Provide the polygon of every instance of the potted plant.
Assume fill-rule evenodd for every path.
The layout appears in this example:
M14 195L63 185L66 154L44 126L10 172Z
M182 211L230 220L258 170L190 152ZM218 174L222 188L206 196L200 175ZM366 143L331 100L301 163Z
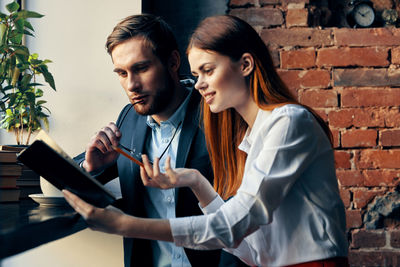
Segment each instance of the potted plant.
M47 66L51 61L47 59L43 60L39 59L36 53L31 54L28 48L23 44L23 40L26 35L33 36L34 29L27 19L32 18L40 18L44 16L32 11L24 10L20 10L20 6L17 2L13 2L6 5L9 14L4 14L0 12L0 109L1 113L0 127L10 132L14 132L18 146L22 144L28 145L32 133L42 128L42 124L48 131L48 118L51 111L43 105L47 102L42 99L43 95L43 91L39 87L44 85L38 82L38 77L43 77L45 82L54 90L56 90L54 79Z

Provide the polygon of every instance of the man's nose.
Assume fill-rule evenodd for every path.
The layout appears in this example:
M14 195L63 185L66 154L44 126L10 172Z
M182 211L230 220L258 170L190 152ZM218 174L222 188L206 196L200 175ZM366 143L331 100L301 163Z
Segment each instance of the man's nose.
M135 75L129 75L128 78L127 85L127 89L130 91L136 91L140 90L140 78Z

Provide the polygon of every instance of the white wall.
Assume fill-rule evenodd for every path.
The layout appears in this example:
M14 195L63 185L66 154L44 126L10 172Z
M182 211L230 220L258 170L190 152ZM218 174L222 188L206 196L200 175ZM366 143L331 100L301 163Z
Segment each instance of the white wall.
M37 52L41 59L47 58L53 61L48 67L54 76L58 92L53 92L50 87L45 88L45 98L48 102L47 106L51 111L49 135L69 154L74 155L84 150L86 144L95 132L110 121L115 121L120 110L127 102L126 96L118 82L116 75L112 72L113 67L109 56L106 52L104 46L106 38L118 21L129 15L141 13L141 0L115 0L111 1L87 0L26 0L26 9L36 11L46 16L31 21L36 33L36 38L26 40L31 52ZM7 259L0 263L2 267L19 266L41 267L52 266L94 266L98 267L107 266L123 266L122 238L85 230L76 234ZM0 144L15 143L14 136L0 129Z
M36 38L27 38L27 43L32 53L37 52L40 58L48 58L54 62L49 64L49 69L55 79L57 92L46 86L44 99L48 101L47 106L51 112L49 133L68 154L73 155L82 151L92 135L99 129L110 121L115 121L120 110L127 103L127 99L115 75L112 71L113 67L109 56L105 50L105 40L117 22L128 15L140 13L141 9L141 0L115 0L111 1L85 0L27 0L26 9L35 11L45 15L43 18L30 20L36 32ZM0 130L0 143L15 143L13 135Z

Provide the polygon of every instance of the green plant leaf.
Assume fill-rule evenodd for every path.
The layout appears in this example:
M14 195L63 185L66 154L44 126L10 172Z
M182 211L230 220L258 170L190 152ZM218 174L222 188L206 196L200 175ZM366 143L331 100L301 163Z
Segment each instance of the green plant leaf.
M0 24L0 43L2 46L5 42L5 35L7 28L8 27L4 24Z
M51 73L49 72L48 71L47 66L43 65L41 66L40 67L41 71L44 77L46 82L54 89L55 92L56 90L54 79Z
M24 24L25 20L21 18L17 19L14 22L14 24L15 26L18 31L18 32L22 33L24 29Z
M20 5L16 2L15 1L6 5L6 9L11 13L12 13L16 11L20 8Z
M45 16L43 15L33 11L23 10L22 9L19 13L19 15L25 19L28 18L41 18Z

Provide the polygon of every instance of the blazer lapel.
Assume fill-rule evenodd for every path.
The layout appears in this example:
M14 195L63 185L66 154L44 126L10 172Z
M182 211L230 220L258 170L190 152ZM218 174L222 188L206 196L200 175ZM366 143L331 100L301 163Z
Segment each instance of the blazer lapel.
M180 168L184 167L188 156L193 138L195 134L198 129L199 123L199 111L198 106L199 100L199 96L196 92L192 92L192 96L188 105L184 122L182 126L177 153L176 164L176 168Z

